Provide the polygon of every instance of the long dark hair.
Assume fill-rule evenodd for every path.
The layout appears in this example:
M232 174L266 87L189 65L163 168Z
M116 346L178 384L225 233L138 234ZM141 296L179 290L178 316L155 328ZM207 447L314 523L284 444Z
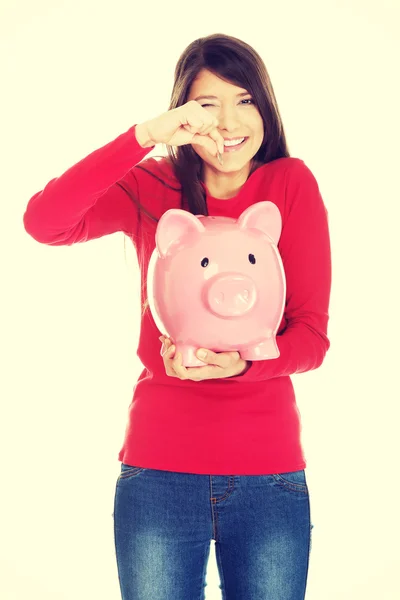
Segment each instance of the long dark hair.
M288 149L283 125L270 79L265 65L259 54L249 45L240 39L225 34L214 34L194 40L182 53L176 66L169 110L179 107L187 102L191 86L200 71L204 69L233 84L244 88L252 95L254 103L262 117L264 128L264 137L260 148L252 160L250 174L261 165L279 158L290 156ZM205 192L201 184L203 172L201 159L190 144L177 147L168 146L167 150L175 176L181 187L181 207L195 214L208 215ZM131 198L138 206L140 211L153 220L159 221L140 205L137 199ZM151 175L156 176L140 164L136 166L146 171ZM163 181L167 188L171 186Z

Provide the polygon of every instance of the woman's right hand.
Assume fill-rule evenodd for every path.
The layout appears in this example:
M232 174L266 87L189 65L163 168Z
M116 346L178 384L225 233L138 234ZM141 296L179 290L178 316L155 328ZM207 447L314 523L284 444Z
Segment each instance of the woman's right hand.
M192 100L177 108L168 111L155 118L136 126L138 142L141 143L141 139L145 143L151 140L152 144L162 143L173 146L180 146L188 144L203 146L211 155L217 156L218 152L222 155L224 151L224 141L223 137L218 130L218 120L196 101Z

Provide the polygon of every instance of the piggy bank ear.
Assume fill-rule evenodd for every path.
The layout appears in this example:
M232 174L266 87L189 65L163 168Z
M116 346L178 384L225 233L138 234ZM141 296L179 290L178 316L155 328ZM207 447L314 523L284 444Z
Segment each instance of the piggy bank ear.
M175 242L185 235L188 234L202 233L205 229L203 225L198 218L191 213L180 209L170 209L163 214L159 221L156 232L156 246L160 256L165 257L171 244Z
M281 234L282 226L282 220L280 212L277 206L268 200L263 202L258 202L246 209L239 217L238 222L240 229L257 229L268 235L277 246Z

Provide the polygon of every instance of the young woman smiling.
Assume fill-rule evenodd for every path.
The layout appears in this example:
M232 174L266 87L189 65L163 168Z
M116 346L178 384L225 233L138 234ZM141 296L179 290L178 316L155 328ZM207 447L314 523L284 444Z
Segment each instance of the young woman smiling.
M301 159L290 157L278 107L265 65L256 51L243 41L217 33L194 41L186 48L177 63L169 110L146 122L135 125L52 180L30 199L24 216L25 230L40 243L51 245L72 245L121 231L134 243L142 275L141 299L143 308L138 353L144 368L135 387L122 448L119 453L121 471L116 484L114 515L115 544L122 599L204 600L205 574L212 539L214 543L224 600L301 600L305 597L311 538L310 502L305 473L306 463L301 443L301 421L290 376L320 367L329 347L327 332L331 277L330 246L327 213L315 177ZM159 333L148 308L146 284L147 265L155 245L154 235L158 220L169 208L182 208L195 214L238 217L248 206L266 199L276 204L282 215L283 227L278 247L284 264L287 288L285 310L277 337L279 359L247 362L236 352L217 353L208 348L198 349L206 366L185 369L171 342ZM145 157L152 147L166 143L169 155L159 160ZM164 347L160 356L160 338Z

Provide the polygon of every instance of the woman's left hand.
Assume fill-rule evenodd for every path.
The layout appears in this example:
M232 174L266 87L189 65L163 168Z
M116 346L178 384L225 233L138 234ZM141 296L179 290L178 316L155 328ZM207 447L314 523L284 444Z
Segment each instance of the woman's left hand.
M210 350L200 349L196 352L197 357L207 364L201 367L191 367L187 368L183 366L181 352L174 356L174 352L170 353L171 344L171 340L165 336L160 336L160 340L163 344L163 356L164 362L168 361L170 367L166 370L168 375L184 380L200 381L209 379L226 378L237 376L245 373L252 363L241 358L239 352L226 352L216 353ZM206 353L205 356L201 355L202 351Z

